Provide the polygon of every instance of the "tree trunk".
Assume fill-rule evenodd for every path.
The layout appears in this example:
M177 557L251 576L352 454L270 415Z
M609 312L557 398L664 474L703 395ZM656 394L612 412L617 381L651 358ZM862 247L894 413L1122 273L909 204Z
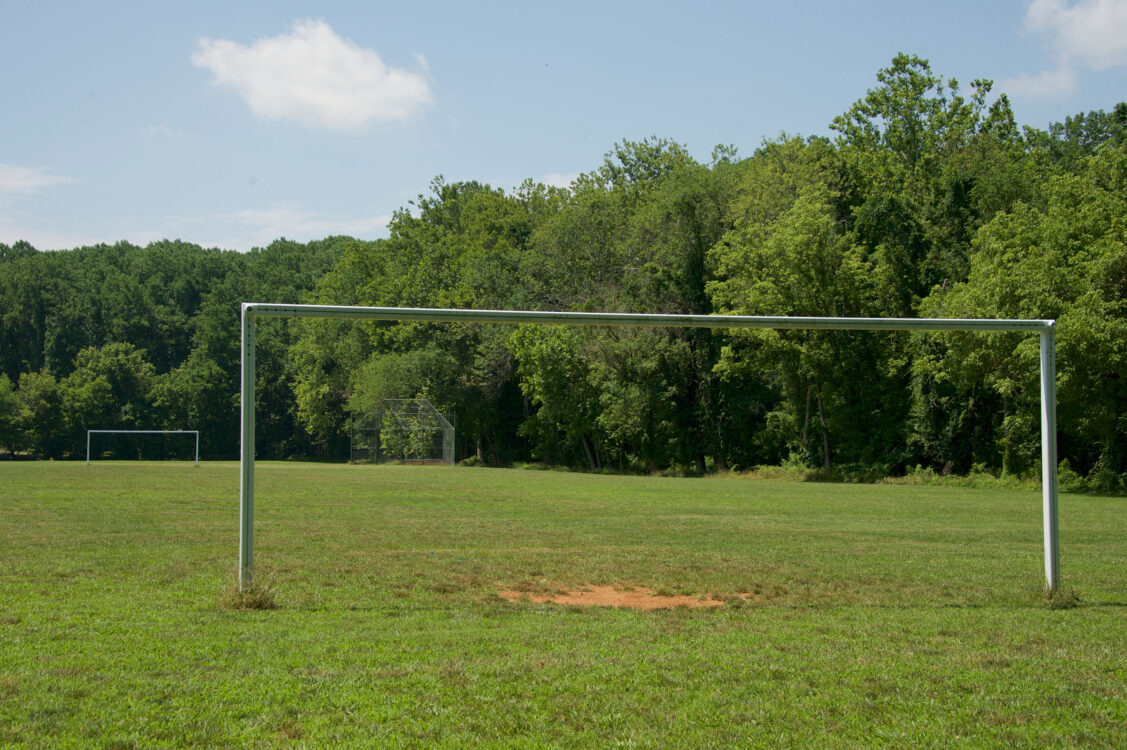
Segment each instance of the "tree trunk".
M1009 413L1008 396L1003 395L1003 417L1002 421L1003 429L1003 441L1004 447L1002 459L1002 474L1007 475L1011 474L1013 467L1012 442L1010 439L1010 424L1008 418Z
M495 466L500 466L501 464L500 455L497 449L495 437L492 430L488 429L485 434L490 457L490 465Z
M582 434L581 437L581 441L584 448L592 471L596 471L600 470L599 460L586 434Z
M802 448L805 456L809 456L808 432L811 410L812 389L809 383L807 384L804 424L801 439Z
M815 381L817 389L817 402L818 412L823 438L824 466L825 471L829 472L831 467L830 450L830 437L824 414L823 400L819 384Z

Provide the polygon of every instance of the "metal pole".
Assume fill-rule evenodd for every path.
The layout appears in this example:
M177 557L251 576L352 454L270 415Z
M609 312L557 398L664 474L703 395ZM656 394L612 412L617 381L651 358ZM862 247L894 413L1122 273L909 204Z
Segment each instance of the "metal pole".
M258 317L301 317L364 320L485 323L671 327L850 330L917 330L1010 331L1039 332L1051 325L1052 321L1036 319L853 318L843 317L817 317L610 313L425 308L374 307L259 303L243 303L244 309L251 309Z
M254 312L244 303L241 312L241 399L240 506L240 532L238 585L240 591L245 591L251 583L253 564L254 463L255 448L255 335Z
M90 447L91 431L87 430L86 460L86 465L89 465L90 461Z
M198 466L199 464L199 433L197 430L195 433L195 465Z
M1049 593L1054 593L1060 586L1060 570L1058 537L1056 387L1055 329L1050 327L1040 333L1041 414L1042 439L1042 474L1044 553L1046 586Z

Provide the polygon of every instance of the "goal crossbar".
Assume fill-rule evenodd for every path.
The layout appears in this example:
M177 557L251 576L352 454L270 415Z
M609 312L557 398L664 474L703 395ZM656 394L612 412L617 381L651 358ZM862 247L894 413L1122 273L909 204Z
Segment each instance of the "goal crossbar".
M647 314L379 307L258 303L241 304L241 413L239 586L242 591L250 584L253 568L254 465L255 446L255 318L314 318L439 323L491 323L561 325L753 329L1010 332L1040 335L1040 384L1044 566L1047 591L1055 592L1060 584L1057 506L1056 355L1056 320L1024 319L873 318Z
M199 465L199 431L193 430L163 430L141 429L91 429L87 431L86 454L86 464L90 464L91 450L91 434L186 434L195 435L195 464Z

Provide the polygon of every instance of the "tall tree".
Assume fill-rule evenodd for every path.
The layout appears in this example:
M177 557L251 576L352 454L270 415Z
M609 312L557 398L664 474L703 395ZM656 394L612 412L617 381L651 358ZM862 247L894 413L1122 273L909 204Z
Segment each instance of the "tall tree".
M77 446L69 440L63 417L62 401L57 380L49 373L41 371L23 373L20 377L18 392L19 411L17 421L27 447L33 455L41 457L59 458L68 450L76 450Z
M1115 477L1127 471L1127 426L1122 417L1127 408L1127 146L1105 147L1085 160L1083 174L1058 176L1048 184L1046 208L1019 206L1010 214L1000 214L977 235L969 279L929 298L924 310L933 315L984 317L1054 318L1058 320L1060 426L1064 448L1076 467L1106 485L1119 483ZM1038 442L1037 343L1029 337L995 335L983 342L956 336L939 337L946 346L922 365L965 390L971 382L982 380L1004 404L995 426L996 446L1006 469L1020 472L1036 463Z
M0 445L8 451L10 455L14 456L16 451L22 447L23 439L18 423L19 413L19 397L7 375L0 373Z

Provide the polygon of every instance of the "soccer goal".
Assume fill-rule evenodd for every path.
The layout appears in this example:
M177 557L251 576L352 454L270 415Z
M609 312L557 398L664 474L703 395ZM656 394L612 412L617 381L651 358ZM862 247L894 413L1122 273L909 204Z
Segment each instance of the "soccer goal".
M86 464L89 465L91 460L91 439L93 434L147 434L176 435L194 435L195 455L194 461L195 465L199 466L199 431L193 430L129 430L93 429L87 430L86 439Z
M426 398L384 399L372 413L354 416L352 423L350 460L354 463L396 461L409 461L421 463L454 463L455 428L453 423Z
M309 318L456 323L497 323L555 325L834 330L1012 332L1040 335L1040 387L1042 454L1042 505L1045 579L1047 591L1056 592L1060 582L1057 507L1056 353L1055 320L987 319L934 319L639 314L373 307L256 303L241 304L241 419L239 589L244 590L250 585L253 567L254 471L255 439L255 321L257 317Z

